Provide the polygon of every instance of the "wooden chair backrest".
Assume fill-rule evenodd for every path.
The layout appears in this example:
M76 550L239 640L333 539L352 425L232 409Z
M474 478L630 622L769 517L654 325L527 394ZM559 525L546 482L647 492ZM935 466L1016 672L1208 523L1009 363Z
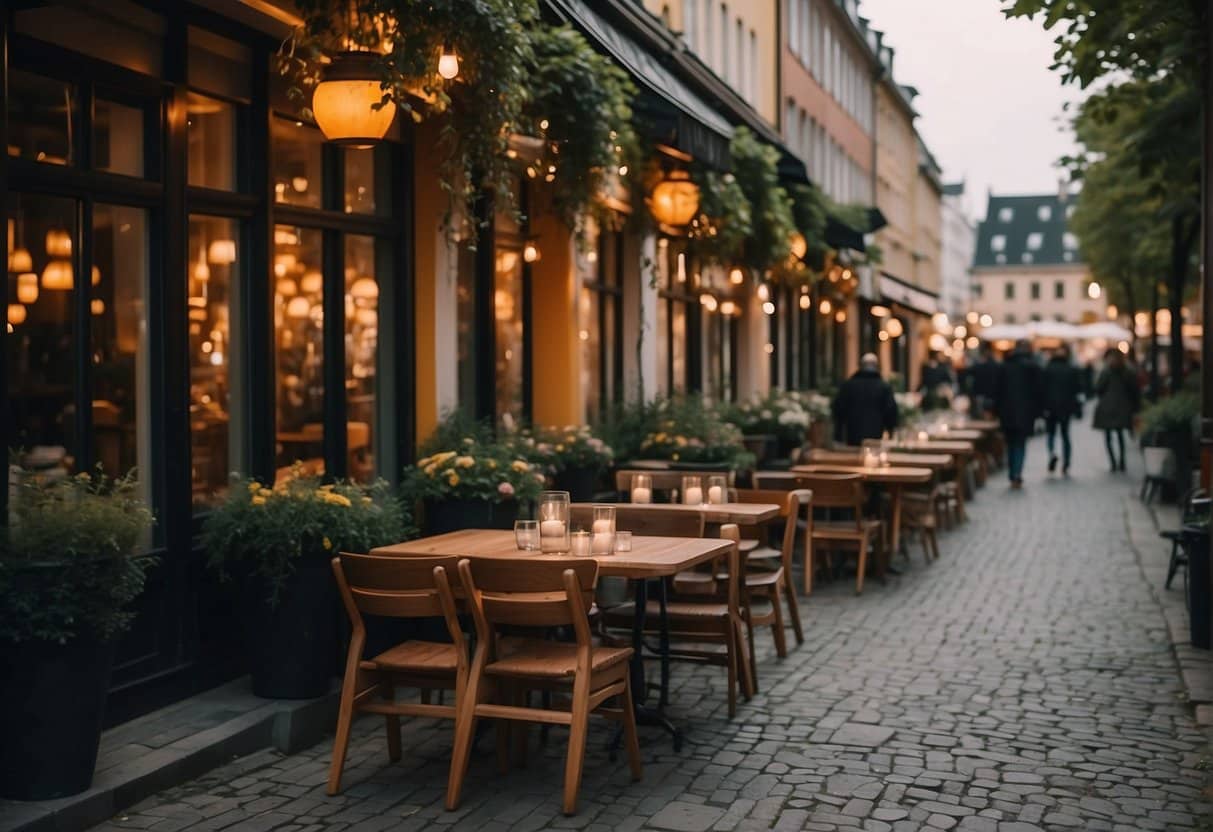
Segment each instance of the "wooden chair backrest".
M444 556L383 556L342 552L331 561L342 596L359 613L386 617L409 618L441 616L444 612L438 583L440 579L449 586L452 580L458 586L457 567L459 558Z
M734 524L723 524L720 528L720 538L732 541L732 545L726 555L714 566L717 573L723 568L727 575L725 598L731 615L738 619L740 615L740 583L743 573L740 563L739 542L741 538L739 525Z
M616 508L616 530L630 531L635 535L663 536L670 537L704 537L705 518L703 512L669 508L634 508L627 504L619 504Z
M591 559L566 557L557 559L512 558L508 559L488 558L464 559L459 562L459 573L468 596L468 603L480 638L488 637L496 625L535 627L572 626L576 630L585 626L588 641L588 614L598 574L598 563Z
M811 506L813 499L813 491L806 489L795 489L788 491L777 489L738 489L737 494L737 501L743 503L774 503L780 505L780 517L784 522L781 550L785 557L790 558L795 544L796 522L802 507Z
M862 513L865 494L862 475L849 473L833 473L822 472L799 474L793 477L784 477L764 481L761 475L754 475L760 485L764 482L769 482L785 489L800 489L812 491L812 504L814 508L847 508Z

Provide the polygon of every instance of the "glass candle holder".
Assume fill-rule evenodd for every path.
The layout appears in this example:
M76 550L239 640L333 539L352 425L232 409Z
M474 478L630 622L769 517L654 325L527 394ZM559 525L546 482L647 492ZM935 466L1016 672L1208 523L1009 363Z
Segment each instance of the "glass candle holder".
M568 491L543 491L539 497L539 530L541 551L547 553L570 552L570 530L569 526L570 500Z
M630 491L630 499L633 504L647 504L652 502L652 479L650 474L633 474Z
M594 505L592 509L593 520L591 530L591 554L596 555L608 555L614 552L616 528L616 511L613 505Z
M632 551L632 532L624 530L620 530L615 533L615 552L628 552Z
M591 555L591 534L583 529L575 532L571 533L569 550L573 556L582 557L587 557Z
M697 475L682 476L682 503L689 505L700 505L704 504L705 493L702 485L702 478Z
M517 548L524 551L537 551L540 547L539 523L535 520L517 520L514 525L514 529Z
M864 467L878 467L880 463L879 458L881 448L879 440L864 440L861 453L862 463Z
M729 502L729 495L728 480L726 476L720 475L713 475L708 477L707 500L708 504L719 505Z

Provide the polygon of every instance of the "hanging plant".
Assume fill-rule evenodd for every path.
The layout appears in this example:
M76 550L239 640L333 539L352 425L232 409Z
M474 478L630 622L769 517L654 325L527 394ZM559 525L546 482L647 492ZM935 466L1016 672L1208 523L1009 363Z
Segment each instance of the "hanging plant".
M700 211L688 230L692 251L706 262L728 266L737 263L741 258L746 241L753 232L753 220L750 203L733 173L719 173L698 165L692 172L692 180L700 187Z
M638 156L638 141L631 122L631 105L637 91L626 73L609 58L596 52L581 34L568 26L540 26L531 32L533 63L528 73L531 97L522 131L545 139L543 155L526 167L528 177L552 183L552 206L571 228L578 219L615 176L626 176Z
M745 264L759 271L765 271L782 263L788 258L791 250L791 239L796 230L792 213L792 200L780 184L778 170L779 153L777 149L758 140L748 128L737 127L730 143L730 153L734 174L751 208L753 226L744 246L743 257Z
M529 95L529 75L534 66L532 35L539 18L536 0L296 0L304 23L283 45L278 56L278 71L290 80L289 97L309 119L313 90L323 79L325 66L335 56L347 52L370 52L369 67L379 81L383 96L376 107L394 106L418 122L427 115L442 114L441 140L446 155L440 171L442 186L470 217L472 204L483 188L512 206L514 165L507 155L509 136L523 119ZM457 60L458 75L449 80L439 75L439 59L445 53L444 72L454 68L450 58Z
M828 199L820 188L809 185L796 184L789 187L788 192L792 200L793 219L796 229L804 238L806 245L806 252L802 260L810 270L819 271L824 268L830 249L825 239L828 211Z

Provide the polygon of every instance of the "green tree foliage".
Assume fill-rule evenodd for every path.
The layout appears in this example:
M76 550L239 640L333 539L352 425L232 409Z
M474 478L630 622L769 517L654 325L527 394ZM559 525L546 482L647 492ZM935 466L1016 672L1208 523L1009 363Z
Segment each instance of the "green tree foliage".
M738 126L730 143L730 153L735 177L751 208L753 228L743 248L743 260L747 266L759 271L764 271L786 260L790 252L790 239L796 229L793 219L792 200L780 183L778 170L779 150L762 142L747 128Z
M721 173L697 164L692 170L692 179L700 188L700 210L689 230L692 250L708 262L728 266L740 262L745 243L753 231L752 206L733 173Z

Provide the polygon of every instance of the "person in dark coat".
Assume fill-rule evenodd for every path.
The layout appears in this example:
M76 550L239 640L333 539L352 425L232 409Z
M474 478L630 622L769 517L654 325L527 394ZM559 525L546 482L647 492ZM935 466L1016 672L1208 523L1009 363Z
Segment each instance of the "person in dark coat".
M1048 470L1052 472L1056 470L1059 459L1055 451L1055 436L1060 433L1062 450L1062 474L1068 476L1071 463L1070 421L1081 414L1080 396L1083 389L1083 381L1080 370L1071 363L1069 348L1063 345L1054 351L1043 372L1043 408L1046 420L1047 445L1049 454Z
M887 431L892 432L898 425L898 410L892 388L880 375L878 358L869 352L861 358L860 369L841 385L832 406L835 440L847 445L859 445L866 439L878 439Z
M994 401L997 394L1001 364L996 360L988 343L982 343L979 360L969 369L970 384L968 392L972 399L974 416L985 417L994 411Z
M922 405L924 410L930 410L945 407L950 403L952 396L954 381L950 365L941 353L933 353L929 362L925 364L922 370L920 390L922 394Z
M995 397L995 410L1001 423L1007 446L1008 474L1013 490L1022 488L1027 439L1033 433L1036 419L1041 414L1041 367L1036 363L1029 341L1022 340L1017 343L1013 352L1004 360Z
M1112 472L1125 471L1125 449L1124 430L1131 429L1133 416L1140 404L1140 391L1134 371L1127 364L1120 350L1112 349L1105 354L1105 365L1096 382L1095 391L1099 398L1094 413L1094 428L1105 431L1105 442ZM1114 448L1114 439L1118 445L1119 457Z

